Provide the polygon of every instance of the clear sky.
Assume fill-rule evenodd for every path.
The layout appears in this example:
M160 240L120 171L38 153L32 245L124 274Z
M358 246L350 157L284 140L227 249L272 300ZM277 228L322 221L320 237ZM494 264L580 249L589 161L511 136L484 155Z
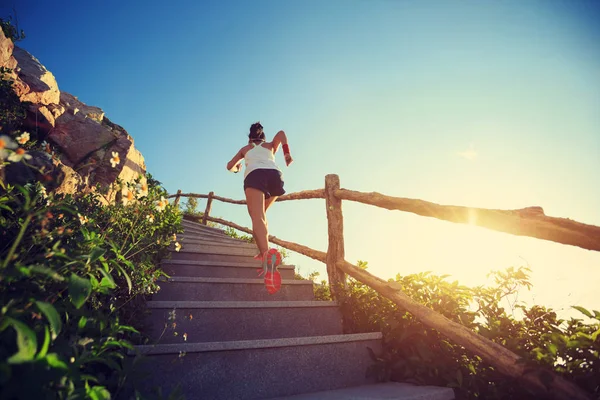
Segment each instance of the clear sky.
M279 153L287 192L322 188L325 174L339 173L342 187L447 204L507 209L541 205L547 214L600 226L600 2L592 0L488 1L371 0L173 1L62 1L4 0L0 9L5 16L14 5L27 39L18 44L39 59L56 77L60 88L105 111L108 118L127 129L145 158L148 170L171 192L214 193L236 199L243 199L242 176L227 172L224 165L245 142L250 124L260 119L269 138L280 128L287 132L295 162L287 169ZM489 270L529 264L533 271L534 290L526 296L538 303L563 309L574 303L599 310L600 254L554 243L443 222L404 213L343 202L347 261L368 260L371 272L383 278L426 270L447 274L465 284L482 284ZM327 247L327 227L323 199L277 203L268 214L272 235L325 251ZM246 226L251 225L244 207L215 202L213 214ZM304 274L316 269L325 277L324 265L296 254L291 259Z

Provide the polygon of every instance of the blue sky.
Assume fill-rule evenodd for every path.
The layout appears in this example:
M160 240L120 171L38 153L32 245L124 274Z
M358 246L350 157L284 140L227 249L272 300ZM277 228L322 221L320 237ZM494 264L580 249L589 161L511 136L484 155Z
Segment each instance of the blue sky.
M291 1L181 1L177 2L57 1L7 0L1 9L5 16L13 4L28 38L19 44L40 60L57 78L59 88L79 97L82 102L102 108L113 122L123 126L134 138L150 172L171 192L214 193L236 199L243 198L242 177L227 172L224 165L244 143L249 125L260 119L268 136L283 128L288 134L295 163L286 169L281 153L276 156L283 169L288 193L322 187L326 173L339 173L342 187L449 204L508 209L542 205L546 213L600 226L600 23L600 4L596 1ZM467 284L481 283L489 270L528 264L533 269L534 301L560 308L573 304L600 308L594 294L600 278L600 254L560 245L344 202L347 261L368 260L371 272L383 277L427 270L449 274ZM328 239L323 200L279 203L268 213L272 235L325 251ZM243 207L217 203L213 207L215 215L249 227L249 219ZM300 256L291 257L302 272L325 271L323 265Z

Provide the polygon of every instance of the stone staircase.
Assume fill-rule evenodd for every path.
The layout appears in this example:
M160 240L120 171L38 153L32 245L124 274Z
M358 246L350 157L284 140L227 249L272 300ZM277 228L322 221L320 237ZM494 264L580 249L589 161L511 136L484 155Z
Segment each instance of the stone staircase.
M184 220L184 234L177 237L183 248L162 263L163 268L171 277L160 284L161 289L148 304L150 312L148 334L156 345L135 346L139 352L148 356L146 364L152 378L148 380L148 387L160 385L164 394L179 385L188 400L201 399L362 399L447 400L454 399L453 390L446 388L422 387L397 383L378 384L366 377L366 370L372 363L367 346L377 353L381 347L381 333L343 334L340 311L335 302L314 301L312 281L294 280L294 266L281 265L282 289L274 295L268 294L261 279L257 277L258 262L251 258L257 253L255 246L229 237L223 231Z

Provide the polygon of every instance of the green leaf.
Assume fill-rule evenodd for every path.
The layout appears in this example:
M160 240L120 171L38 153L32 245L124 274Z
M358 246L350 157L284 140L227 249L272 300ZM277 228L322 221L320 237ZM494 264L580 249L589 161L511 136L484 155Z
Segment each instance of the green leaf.
M67 370L68 369L68 365L59 358L58 354L54 353L49 353L45 358L45 359L49 366L50 366L54 368Z
M90 400L110 400L111 398L110 392L104 387L102 386L93 386L95 387L88 388L86 393Z
M120 325L119 327L119 331L122 332L130 332L139 334L139 331L134 328L134 327L127 325Z
M474 375L476 375L476 370L473 364L471 363L469 363L468 366L469 371Z
M83 329L86 325L87 321L87 317L83 316L79 319L78 326L79 329Z
M69 295L71 298L71 300L77 309L81 308L91 293L92 288L89 279L82 278L74 274L73 273L69 279Z
M553 354L551 355L556 356L557 352L557 346L553 343L549 343L547 344L548 350Z
M25 324L19 321L9 317L7 317L8 323L17 331L17 341L18 351L7 360L9 364L17 364L29 361L33 359L37 350L37 339L34 331Z
M50 331L47 325L44 328L45 331L44 336L44 341L41 348L36 357L36 359L42 359L46 356L50 343Z
M91 284L92 288L94 291L98 289L100 285L97 279L92 274L89 279L90 279Z
M52 339L54 340L60 333L62 329L62 322L59 314L53 305L45 302L37 301L36 304L40 311L45 315L49 322L52 332Z
M132 287L132 283L130 278L126 271L119 265L117 263L117 268L122 274L125 278L127 282L128 286L129 293L131 293Z
M100 247L97 247L93 249L89 257L88 263L92 263L98 260L106 251L106 250Z
M38 274L45 275L57 281L63 281L66 279L54 270L45 266L41 265L33 265L29 267L30 272L36 273Z
M111 347L126 348L134 351L134 347L128 342L124 340L109 340L104 343L102 347L104 349Z
M580 306L573 306L571 307L579 311L585 315L590 318L594 318L592 314L586 309Z
M593 341L595 342L600 334L600 329L598 329L598 330L594 332L591 336L592 340Z
M106 277L103 277L100 283L100 287L103 288L108 288L113 289L117 286L116 285L113 279L105 276Z

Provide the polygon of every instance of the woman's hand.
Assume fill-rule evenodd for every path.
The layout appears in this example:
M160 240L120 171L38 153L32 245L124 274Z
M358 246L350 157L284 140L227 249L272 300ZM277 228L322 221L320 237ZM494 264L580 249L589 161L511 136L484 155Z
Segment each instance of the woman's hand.
M289 166L293 161L293 159L289 153L285 154L284 153L285 163L286 161L286 166Z

